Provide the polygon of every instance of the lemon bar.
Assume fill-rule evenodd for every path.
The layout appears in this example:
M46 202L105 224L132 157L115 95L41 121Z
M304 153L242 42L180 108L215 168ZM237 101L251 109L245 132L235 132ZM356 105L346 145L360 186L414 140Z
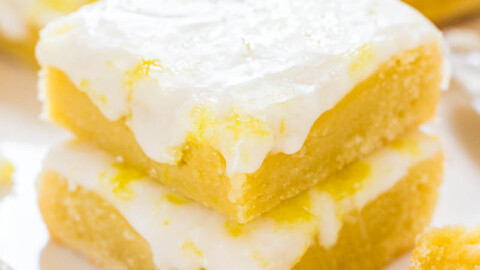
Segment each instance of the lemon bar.
M476 270L480 269L480 227L477 227L469 229L463 226L447 226L443 228L433 228L428 230L419 237L414 250L410 264L410 269L415 270L427 269L448 270Z
M39 205L52 239L82 254L105 269L212 269L379 269L413 246L415 237L429 222L436 200L442 173L442 155L438 141L420 133L412 133L364 159L353 163L320 184L246 224L238 223L219 213L175 193L109 155L88 144L79 141L67 143L54 148L44 162L44 168L39 181Z
M437 104L443 73L441 34L429 21L404 3L397 1L351 0L215 1L211 0L161 1L143 0L128 4L102 2L91 5L52 23L42 31L36 54L43 68L41 85L45 98L45 114L48 118L148 174L154 179L192 199L242 222L246 222L316 184L353 161L371 152L430 118Z
M475 12L480 12L480 1L476 0L402 0L405 2L416 8L426 16L434 22L438 24L444 24L466 16L475 14Z
M94 1L95 0L2 0L0 3L0 49L13 53L33 63L35 63L34 50L38 37L38 33L48 21L73 11L84 5Z

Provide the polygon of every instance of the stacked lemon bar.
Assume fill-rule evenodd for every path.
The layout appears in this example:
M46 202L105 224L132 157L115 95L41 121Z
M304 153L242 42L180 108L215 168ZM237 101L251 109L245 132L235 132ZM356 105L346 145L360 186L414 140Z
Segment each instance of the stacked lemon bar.
M34 62L34 48L38 38L38 32L48 21L73 11L84 5L94 1L95 0L2 0L0 3L0 49L17 54L30 62Z
M372 270L381 267L413 245L414 238L428 222L434 206L441 177L442 154L437 140L414 130L432 116L438 100L443 71L441 34L427 19L402 2L387 0L280 0L234 0L136 1L106 0L90 5L51 23L42 32L36 54L42 67L41 82L46 117L73 132L79 139L56 146L46 159L39 187L39 205L52 238L77 251L107 269L341 269L357 266Z

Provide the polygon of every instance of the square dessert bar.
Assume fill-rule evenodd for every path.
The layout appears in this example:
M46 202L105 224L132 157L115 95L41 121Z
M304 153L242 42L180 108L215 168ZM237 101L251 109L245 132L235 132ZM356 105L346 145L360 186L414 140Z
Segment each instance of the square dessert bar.
M240 222L246 222L324 180L331 174L382 146L432 117L438 100L442 76L442 41L440 32L425 18L407 5L398 1L352 0L214 1L210 0L162 1L141 0L133 2L109 1L96 3L52 23L42 31L37 53L43 72L41 85L45 98L45 115L51 120L148 174L157 181L204 205L212 208Z
M38 39L38 33L48 21L74 11L84 5L95 1L93 0L2 0L0 3L0 49L17 55L32 63L36 62L34 54L35 46Z
M428 230L418 238L410 263L410 269L415 270L433 269L442 270L476 270L480 269L480 227L468 229L463 226L448 226L441 228L433 228Z
M55 147L46 158L39 185L39 205L52 239L82 254L105 269L154 269L213 270L236 269L380 269L413 246L416 235L428 224L434 208L442 173L442 155L438 141L420 133L412 133L364 159L355 162L316 186L246 224L240 224L217 212L179 195L140 172L127 167L115 158L84 142L72 142Z

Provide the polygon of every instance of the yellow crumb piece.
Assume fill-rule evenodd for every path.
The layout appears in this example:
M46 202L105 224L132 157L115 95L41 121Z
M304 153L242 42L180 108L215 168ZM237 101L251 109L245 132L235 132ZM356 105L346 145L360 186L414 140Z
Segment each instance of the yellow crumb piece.
M480 226L470 229L468 229L463 226L447 226L443 228L436 228L428 230L418 238L412 257L410 264L410 269L415 270L432 269L443 270L467 270L480 269Z
M0 185L6 185L11 183L12 181L12 176L14 172L14 168L12 164L9 162L5 160L0 159Z
M390 144L391 148L401 153L407 154L415 156L415 155L419 155L420 151L417 141L411 138L407 137L403 138L400 138L395 140Z
M352 54L348 57L350 57L350 62L349 69L351 76L355 76L361 71L370 63L374 60L375 56L372 46L370 43L368 43L362 46Z
M156 71L163 71L164 69L162 65L160 60L142 60L133 70L129 71L126 72L126 77L125 84L127 87L128 94L130 99L133 92L134 85L138 82L150 76L150 72L155 70Z
M172 193L168 193L170 194L165 195L164 199L173 204L180 205L184 205L189 203L191 202L187 199L178 195Z
M146 176L145 174L137 170L132 169L128 167L123 163L115 163L113 167L117 170L117 174L110 179L110 183L113 187L113 191L115 195L123 199L128 199L132 197L134 193L129 184L133 181L144 179Z
M340 200L355 193L363 187L364 180L366 180L371 173L371 165L364 161L357 161L348 166L342 170L336 173L331 177L332 181L325 182L318 185L317 189L323 192L328 192L335 200Z
M188 253L192 253L200 257L204 256L203 255L202 251L198 248L192 240L188 239L183 243L182 248L182 250Z

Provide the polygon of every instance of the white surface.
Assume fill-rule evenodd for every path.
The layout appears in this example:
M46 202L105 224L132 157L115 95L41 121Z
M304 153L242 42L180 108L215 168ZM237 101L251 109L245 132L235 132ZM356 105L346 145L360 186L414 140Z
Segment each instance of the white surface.
M453 68L453 75L461 87L471 94L471 102L474 108L480 113L480 30L480 16L479 18L473 19L461 27L454 27L451 29L446 29L445 34L446 39L451 45L452 56L451 61Z
M35 71L25 69L20 64L0 56L0 147L15 166L17 170L14 176L14 185L9 195L0 200L0 259L7 263L16 270L93 269L84 260L57 246L48 242L48 236L38 211L34 182L40 166L41 159L50 145L67 137L66 133L38 120L41 105L36 101L35 80ZM469 99L462 91L452 89L444 94L436 119L430 128L439 135L444 143L447 158L446 163L445 182L442 189L441 197L433 223L437 225L462 223L468 225L480 224L480 214L478 207L480 200L480 117L469 105ZM407 269L408 255L389 268L394 270Z
M345 0L341 2L326 0L247 0L243 1L179 0L108 0L99 2L49 24L42 32L37 51L37 56L42 66L52 66L63 71L81 91L85 92L105 116L111 120L126 118L129 126L146 155L157 162L175 164L181 159L181 146L191 137L211 146L224 156L228 176L256 172L270 152L292 154L300 150L315 121L320 115L334 107L358 83L370 75L383 63L398 53L424 45L441 42L441 34L431 23L414 9L399 1L385 0Z

